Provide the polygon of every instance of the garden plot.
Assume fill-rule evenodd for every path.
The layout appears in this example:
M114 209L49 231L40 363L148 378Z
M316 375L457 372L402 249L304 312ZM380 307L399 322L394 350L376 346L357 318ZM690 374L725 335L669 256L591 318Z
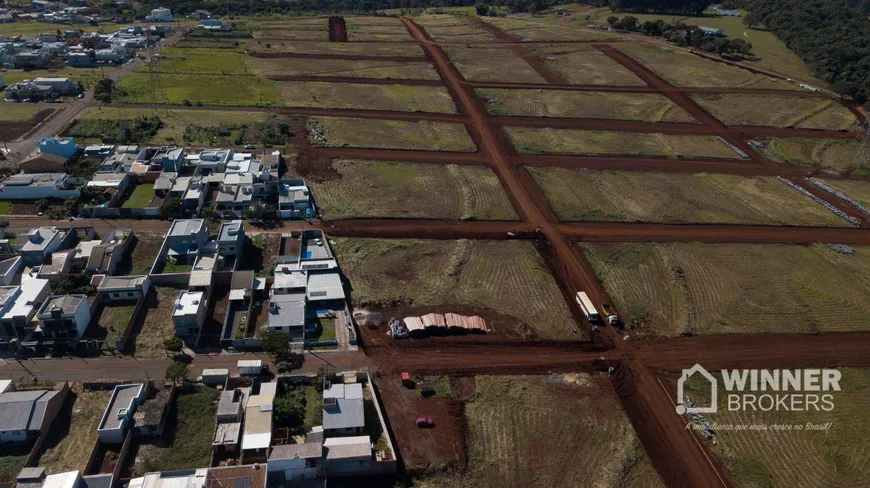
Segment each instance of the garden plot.
M437 87L390 85L340 84L321 82L277 82L278 88L288 105L295 107L314 107L406 111L446 113L458 113L447 88Z
M369 61L320 59L314 62L310 59L298 58L264 58L248 57L245 62L250 69L260 75L267 76L306 76L329 77L371 78L384 79L415 79L436 80L440 79L431 64L425 62L413 63L391 61L387 59L380 61Z
M797 138L767 138L762 140L764 147L760 150L766 158L780 162L817 168L829 173L841 174L852 173L864 176L870 176L870 168L856 167L854 163L861 147L860 143L856 141L825 139Z
M329 147L351 147L437 151L473 152L477 149L464 124L426 121L410 121L378 120L338 117L314 117L309 120L309 139L313 145Z
M492 102L487 105L489 113L495 115L527 116L532 117L555 117L633 120L649 122L669 122L698 123L695 119L684 110L662 95L654 94L624 94L601 92L562 91L554 90L536 90L476 89L477 95Z
M725 124L734 125L788 127L835 130L856 129L859 122L853 113L836 101L823 98L817 98L751 95L716 94L717 95L696 95L692 97L696 102Z
M848 226L849 224L814 202L772 177L744 177L718 174L676 174L562 169L564 168L528 168L562 220L651 222L670 223L708 223L825 226Z
M645 86L644 82L630 71L609 57L592 47L585 45L568 46L564 45L552 45L536 47L531 46L527 47L531 52L541 57L546 63L548 67L561 75L571 84L592 85Z
M332 220L351 218L418 218L515 220L517 216L497 177L489 168L478 166L350 160L341 159L332 161L332 167L341 177L321 182L309 181L313 192L317 197L317 204L325 219Z
M739 159L738 155L727 146L713 136L677 135L654 133L631 133L604 131L565 129L516 127L506 127L505 129L520 152L536 154L557 154L598 155L611 154L645 156L666 156L670 158L706 158Z
M629 244L583 244L583 249L625 321L632 336L678 336L684 334L769 333L785 332L791 333L863 331L870 330L870 303L865 299L870 290L870 247L854 247L855 254L842 254L823 244L807 246L791 245L670 243L666 244L633 243Z
M577 326L555 281L531 242L509 241L451 241L343 238L334 240L333 248L353 289L352 299L357 306L466 306L481 307L519 319L542 338L574 340L582 337L573 331Z
M545 81L537 71L507 46L481 48L477 47L470 48L465 46L450 45L442 47L462 76L469 81L481 81L527 83L545 83Z

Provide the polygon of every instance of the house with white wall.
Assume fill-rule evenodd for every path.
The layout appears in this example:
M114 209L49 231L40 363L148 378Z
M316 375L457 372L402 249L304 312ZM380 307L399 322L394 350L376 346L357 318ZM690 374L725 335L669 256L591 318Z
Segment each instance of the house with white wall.
M130 425L137 408L144 401L145 387L143 383L116 386L105 410L97 430L100 441L107 444L118 444L123 442L126 432Z

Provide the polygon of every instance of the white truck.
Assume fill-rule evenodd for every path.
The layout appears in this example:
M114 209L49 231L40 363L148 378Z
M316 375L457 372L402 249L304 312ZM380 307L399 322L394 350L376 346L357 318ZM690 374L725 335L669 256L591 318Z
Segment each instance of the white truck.
M591 301L588 296L585 292L576 292L576 300L578 304L588 320L591 322L596 322L600 320L600 317L598 312Z

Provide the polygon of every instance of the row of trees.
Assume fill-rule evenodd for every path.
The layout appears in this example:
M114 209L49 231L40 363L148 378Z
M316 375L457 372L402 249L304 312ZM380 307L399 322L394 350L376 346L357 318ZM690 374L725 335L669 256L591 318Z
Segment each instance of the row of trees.
M621 18L612 16L607 18L608 24L615 29L640 32L647 35L665 38L670 42L683 46L689 46L706 51L723 55L727 54L744 57L751 56L752 44L742 39L730 39L723 37L716 37L705 35L698 27L680 22L670 24L660 20L641 22L635 16L628 16Z

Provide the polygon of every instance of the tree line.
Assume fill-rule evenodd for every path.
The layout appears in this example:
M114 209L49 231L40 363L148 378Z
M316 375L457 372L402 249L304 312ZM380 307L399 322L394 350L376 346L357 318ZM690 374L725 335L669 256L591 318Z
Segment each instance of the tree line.
M723 36L713 36L707 35L696 26L687 24L683 22L668 23L662 20L648 21L641 23L635 16L626 16L622 18L611 16L607 18L608 24L615 29L638 32L651 36L661 37L668 41L681 46L687 46L721 55L729 55L743 57L752 57L752 44L740 38L730 39Z

